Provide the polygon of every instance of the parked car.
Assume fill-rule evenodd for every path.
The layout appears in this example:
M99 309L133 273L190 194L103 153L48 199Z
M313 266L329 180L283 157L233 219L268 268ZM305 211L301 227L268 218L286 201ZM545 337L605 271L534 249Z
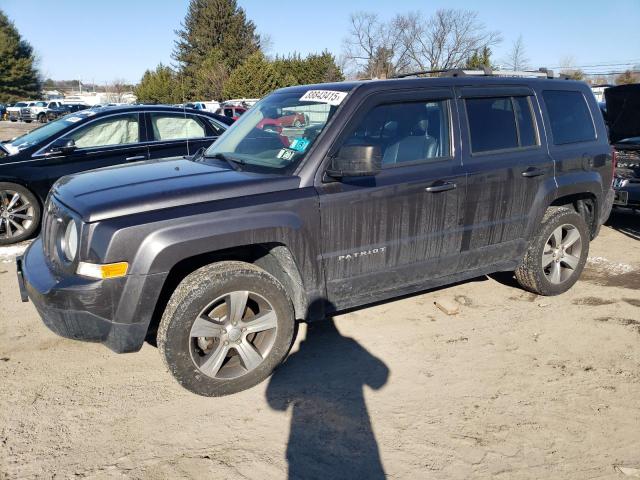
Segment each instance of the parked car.
M197 110L208 111L214 113L220 109L221 105L219 102L212 101L210 102L191 102L184 105L185 107L190 108Z
M11 107L7 108L7 113L10 121L15 122L21 119L21 109L35 104L35 101L21 101L16 103Z
M337 312L498 271L513 271L522 288L541 295L559 295L575 285L586 263L590 244L612 208L613 157L596 101L585 83L570 80L462 75L337 83L279 89L251 108L219 141L195 157L115 167L66 177L56 184L46 204L43 233L18 260L18 279L23 300L31 299L48 327L64 337L102 342L117 352L139 351L146 336L154 336L168 369L185 388L202 395L219 396L244 390L264 380L286 355L293 341L296 320L318 320ZM259 124L274 110L314 113L314 125L302 131L289 128L286 147L280 134L261 129Z
M230 118L235 121L247 111L247 108L238 106L223 106L216 112L218 115L222 115Z
M228 127L218 117L206 112L199 112L168 107L135 106L131 107L113 107L97 110L83 110L56 120L8 142L0 143L0 245L15 243L31 237L38 229L44 204L51 187L56 180L66 175L97 168L144 160L189 155L204 147L208 147Z
M629 84L605 89L606 107L610 141L615 150L617 159L617 167L614 181L615 195L614 206L627 207L640 210L640 84Z
M260 122L257 128L266 129L270 129L276 131L281 132L284 127L300 128L308 124L308 118L304 113L292 111L283 111L281 112L269 112L269 115Z
M47 112L47 120L52 121L57 119L65 115L83 110L90 108L88 105L82 104L63 104L58 107L49 108Z
M47 123L47 114L50 109L62 106L62 101L37 101L20 109L20 119L26 123L30 123L33 121L37 121L40 123Z

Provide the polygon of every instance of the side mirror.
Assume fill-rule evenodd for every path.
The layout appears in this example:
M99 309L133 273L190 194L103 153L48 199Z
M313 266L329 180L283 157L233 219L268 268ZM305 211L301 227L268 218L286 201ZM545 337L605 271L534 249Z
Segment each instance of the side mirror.
M376 145L351 145L347 146L343 146L332 160L326 174L335 178L351 177L374 176L380 172L382 163L382 156L380 147Z
M49 151L52 153L62 153L67 154L73 152L77 148L73 139L66 139L62 138L55 141L51 146Z

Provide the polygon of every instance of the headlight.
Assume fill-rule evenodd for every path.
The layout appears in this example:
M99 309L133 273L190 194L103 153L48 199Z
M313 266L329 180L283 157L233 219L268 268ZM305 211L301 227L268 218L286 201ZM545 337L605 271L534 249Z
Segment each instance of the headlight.
M75 260L77 254L79 237L78 230L76 223L72 218L68 223L65 229L64 235L62 239L62 250L67 261L72 262Z

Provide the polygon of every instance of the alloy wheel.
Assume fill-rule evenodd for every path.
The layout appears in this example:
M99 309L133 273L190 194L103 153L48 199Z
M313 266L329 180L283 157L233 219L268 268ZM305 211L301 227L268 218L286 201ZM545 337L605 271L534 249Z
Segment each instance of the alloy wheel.
M566 224L560 226L554 230L547 240L542 255L542 267L547 280L554 284L560 284L566 281L573 275L581 260L582 248L582 238L578 229L574 225Z
M277 315L271 304L265 298L254 292L246 291L235 291L217 298L203 309L192 325L189 338L191 358L197 368L208 377L219 379L233 379L245 375L258 367L269 354L275 342L278 325Z
M25 233L33 225L34 219L34 207L25 196L16 191L8 190L0 190L0 238L9 239L17 237Z

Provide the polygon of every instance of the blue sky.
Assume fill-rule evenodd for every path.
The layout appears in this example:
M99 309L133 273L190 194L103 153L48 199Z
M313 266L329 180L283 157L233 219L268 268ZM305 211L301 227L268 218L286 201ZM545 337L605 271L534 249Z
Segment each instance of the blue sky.
M257 26L260 33L268 34L273 42L272 54L286 54L296 51L303 54L327 49L338 56L348 28L348 17L351 12L362 10L376 12L383 18L391 18L396 13L420 10L428 14L439 8L463 8L476 10L487 27L501 32L505 41L495 49L494 58L500 60L511 44L521 33L532 66L557 66L567 56L572 57L576 66L609 64L625 62L640 63L640 0L537 0L533 2L486 0L479 2L468 0L427 1L409 0L398 1L380 0L324 0L316 4L304 0L292 1L239 0L240 4ZM0 7L14 22L22 34L34 47L40 59L40 66L44 75L56 79L82 79L86 82L106 83L118 77L136 83L146 69L155 67L159 62L170 63L175 33L186 12L188 0L0 0ZM610 65L592 70L615 70L621 67Z

